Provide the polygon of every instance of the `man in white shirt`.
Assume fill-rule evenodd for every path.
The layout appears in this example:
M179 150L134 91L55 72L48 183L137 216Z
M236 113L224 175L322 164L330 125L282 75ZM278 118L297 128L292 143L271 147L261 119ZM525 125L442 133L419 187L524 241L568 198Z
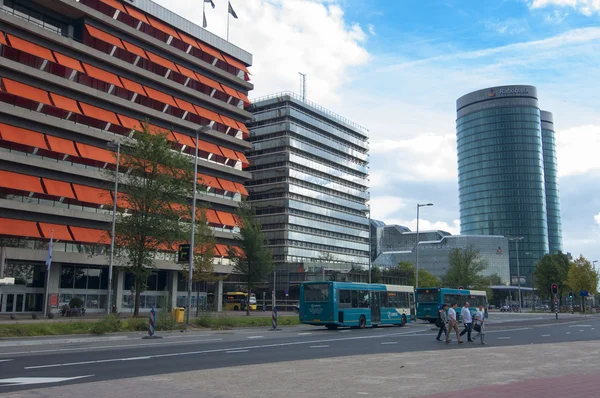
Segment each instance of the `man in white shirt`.
M467 333L468 339L469 342L473 342L475 341L471 338L472 326L472 317L471 313L469 309L470 305L469 302L465 302L464 306L462 308L461 313L461 317L465 328L460 334L460 336L462 336L466 333Z
M457 337L458 343L460 344L464 343L460 338L457 319L456 316L456 310L457 304L453 302L448 312L448 324L446 338L446 343L450 343L450 341L449 337L452 330L455 330Z

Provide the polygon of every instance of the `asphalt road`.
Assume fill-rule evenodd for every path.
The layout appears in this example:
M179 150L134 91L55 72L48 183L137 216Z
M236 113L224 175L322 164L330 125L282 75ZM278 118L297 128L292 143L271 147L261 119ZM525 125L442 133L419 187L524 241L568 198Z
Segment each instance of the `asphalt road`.
M58 384L85 383L160 374L297 360L328 358L355 355L457 349L456 336L451 344L435 341L436 332L430 324L414 323L403 327L368 328L363 330L347 329L332 331L321 328L303 326L286 328L280 331L271 331L265 328L244 329L232 331L164 334L162 339L141 340L142 334L108 337L101 341L97 339L75 338L68 341L59 339L43 339L25 346L23 342L8 347L5 340L0 348L0 393L36 388ZM488 322L485 342L494 347L593 340L597 340L600 332L600 320L597 316L583 317L562 315L558 321L546 314L492 314ZM464 343L460 349L476 349L483 346L477 343Z

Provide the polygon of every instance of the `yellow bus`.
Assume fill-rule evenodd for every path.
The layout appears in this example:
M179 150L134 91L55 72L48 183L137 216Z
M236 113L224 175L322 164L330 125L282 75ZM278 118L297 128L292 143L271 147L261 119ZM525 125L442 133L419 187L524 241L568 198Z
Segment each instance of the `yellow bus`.
M242 310L246 310L247 300L248 294L244 292L228 292L223 295L223 310L232 310L237 311ZM249 303L250 301L250 310L253 311L257 310L257 303L255 294L251 292Z

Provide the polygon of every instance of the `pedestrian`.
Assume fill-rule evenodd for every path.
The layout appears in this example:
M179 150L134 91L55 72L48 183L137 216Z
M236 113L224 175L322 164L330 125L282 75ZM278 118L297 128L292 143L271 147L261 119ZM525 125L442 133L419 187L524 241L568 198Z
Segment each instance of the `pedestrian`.
M474 342L471 337L472 329L472 317L471 313L469 309L470 305L469 302L465 302L464 306L462 308L461 312L461 316L465 329L460 333L460 337L467 333L468 341L470 342Z
M438 334L436 338L437 341L441 341L440 337L441 337L442 332L445 333L446 339L447 341L448 339L448 332L447 328L448 318L447 314L448 304L443 304L441 309L439 309L438 314L438 319L436 320L436 324L439 328L439 330Z
M458 324L456 316L457 316L456 313L457 303L452 303L451 308L448 309L448 322L446 339L446 343L450 343L449 335L452 330L456 332L458 343L461 344L465 342L460 339Z
M478 310L476 313L475 318L475 329L478 333L479 334L475 336L475 338L480 337L481 345L487 345L484 341L485 329L484 330L485 317L485 313L483 305L479 305Z

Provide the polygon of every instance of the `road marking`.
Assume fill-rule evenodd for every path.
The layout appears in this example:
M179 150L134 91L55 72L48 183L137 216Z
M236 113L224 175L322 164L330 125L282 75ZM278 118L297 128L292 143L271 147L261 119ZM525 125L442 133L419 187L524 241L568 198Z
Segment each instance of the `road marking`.
M544 334L546 335L542 335L542 337L550 337L550 334Z
M583 332L585 331L582 329L578 331Z
M516 329L511 329L492 331L494 330L490 331L489 332L486 328L486 333L496 333L511 332L527 330L532 330L532 328L518 328Z
M326 348L330 346L328 345L317 345L313 346L308 347L310 348Z
M566 332L566 334L571 334L571 332Z
M153 359L203 354L242 350L293 346L300 345L305 345L344 341L372 339L391 338L401 336L405 336L408 334L412 334L412 332L405 332L401 333L394 333L379 335L357 336L341 338L303 341L291 342L239 347L185 352L162 354L153 355L149 357ZM68 363L40 365L24 367L25 370L61 367L73 366L85 364L92 364L114 362L122 361L125 358L113 358L110 359L91 361Z
M6 362L13 361L13 359L3 359L5 360L0 360L0 362Z
M248 336L245 338L249 339L253 339L264 338L264 336Z
M142 357L138 357L128 358L120 359L123 361L129 361L142 360L146 360L152 358L149 356L146 356Z
M350 332L350 330L340 330L339 333L345 333Z
M224 353L228 354L232 354L239 353L249 352L249 350L235 350L231 351L227 351Z
M385 345L399 344L396 342L383 342L380 344Z
M583 325L574 325L568 326L572 328L575 327L592 327L592 325L585 325L581 324Z
M302 333L298 333L296 334L300 336L303 335L310 335L313 333L309 332L306 332Z
M498 337L497 339L505 340L510 339L510 337Z
M0 379L0 386L4 387L11 386L23 385L42 384L57 383L79 379L84 378L92 377L95 375L85 375L87 376L67 377L23 377L4 379Z

